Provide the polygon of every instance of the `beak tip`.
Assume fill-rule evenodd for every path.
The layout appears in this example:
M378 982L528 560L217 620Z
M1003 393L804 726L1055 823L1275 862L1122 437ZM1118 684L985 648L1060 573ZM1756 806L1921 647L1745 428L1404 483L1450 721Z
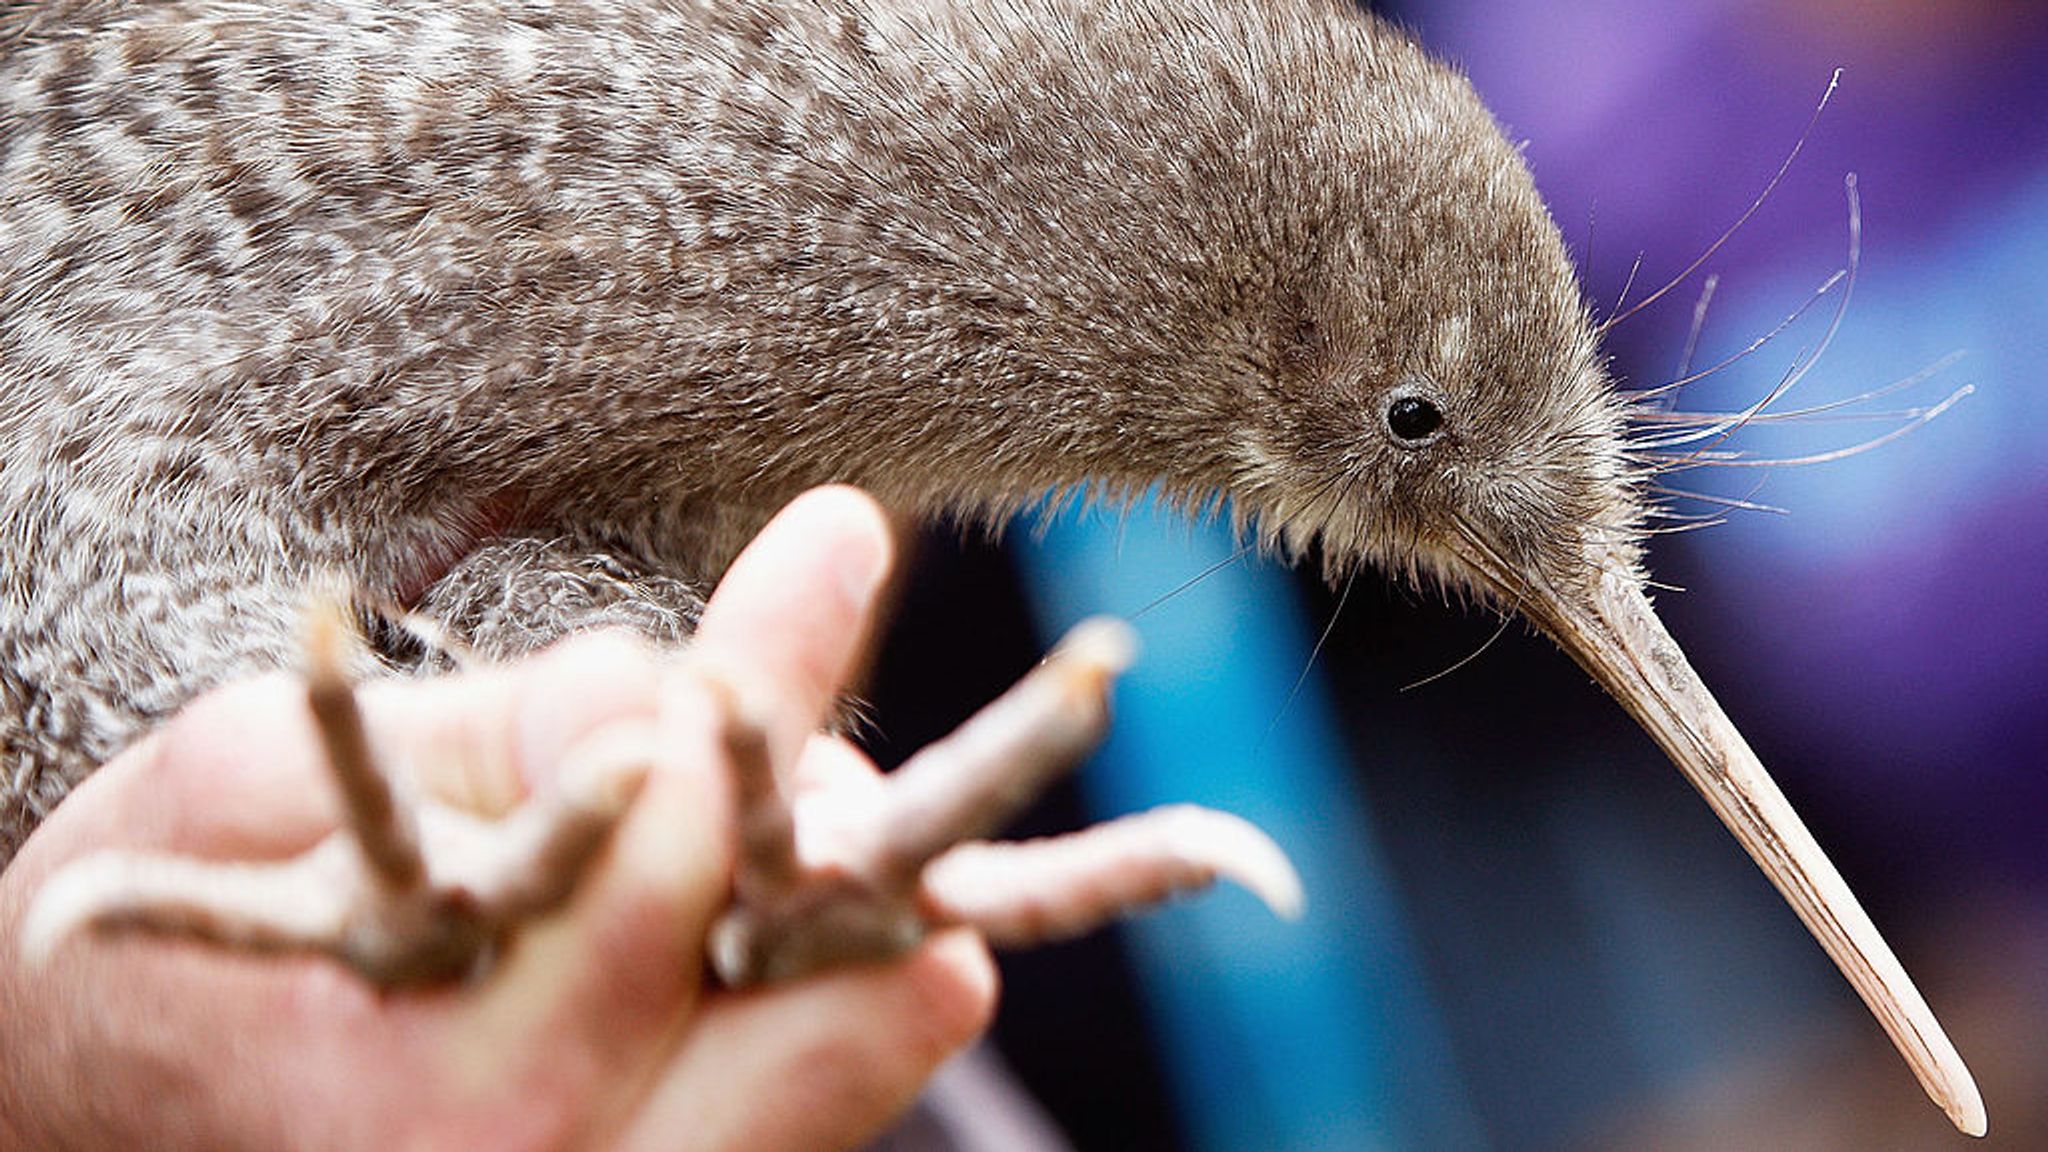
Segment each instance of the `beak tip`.
M1966 1078L1960 1086L1961 1090L1940 1102L1946 1114L1958 1130L1968 1136L1982 1138L1988 1134L1988 1116L1980 1094L1974 1082Z
M1752 750L1692 670L1637 586L1610 577L1603 582L1598 602L1579 612L1567 611L1546 627L1652 734L1784 896L1873 1012L1929 1095L1961 1133L1981 1138L1988 1130L1986 1112L1975 1082L1898 960Z

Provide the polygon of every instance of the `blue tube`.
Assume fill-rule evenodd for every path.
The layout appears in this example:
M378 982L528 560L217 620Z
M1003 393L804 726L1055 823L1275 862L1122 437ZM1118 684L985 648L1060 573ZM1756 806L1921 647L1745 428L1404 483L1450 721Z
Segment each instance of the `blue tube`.
M1302 923L1281 924L1242 891L1217 892L1132 923L1130 935L1180 1109L1198 1147L1213 1150L1461 1148L1484 1144L1427 990L1397 898L1374 845L1366 804L1345 761L1326 695L1313 675L1288 699L1309 658L1313 637L1285 574L1249 558L1221 568L1136 621L1144 644L1138 665L1118 689L1113 733L1080 778L1083 795L1098 818L1186 800L1238 813L1271 833L1301 870L1309 903ZM1221 524L1197 525L1147 503L1126 514L1060 514L1015 548L1040 624L1050 635L1093 613L1131 616L1149 596L1230 557L1238 547Z

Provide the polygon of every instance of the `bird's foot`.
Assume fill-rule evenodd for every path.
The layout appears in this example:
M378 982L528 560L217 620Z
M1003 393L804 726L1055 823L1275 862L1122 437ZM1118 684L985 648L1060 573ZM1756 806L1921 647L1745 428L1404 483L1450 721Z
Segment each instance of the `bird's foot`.
M1122 622L1094 619L1079 626L1031 673L957 729L866 789L838 788L787 800L758 725L737 718L727 726L726 744L737 784L742 843L733 907L714 927L709 946L715 972L731 986L787 978L840 962L897 955L936 929L965 924L999 947L1025 946L1079 935L1123 915L1227 876L1248 888L1284 917L1299 914L1301 883L1283 853L1258 829L1235 816L1190 806L1158 809L1052 839L1004 843L978 840L1001 826L1094 747L1107 728L1109 688L1134 655L1134 637Z
M702 679L736 786L739 833L733 904L709 937L712 966L732 986L791 977L834 964L896 955L939 927L971 925L1001 947L1065 938L1226 875L1291 917L1301 902L1299 882L1283 854L1253 826L1223 813L1183 806L1132 816L1067 836L1027 843L978 843L1095 745L1107 725L1109 685L1131 657L1131 635L1120 623L1091 621L1002 697L888 777L810 791L792 801L742 689L705 665L685 659L682 673ZM472 974L519 924L562 905L608 840L656 759L652 724L623 722L600 728L571 751L554 787L496 821L412 797L374 763L353 688L342 671L339 620L323 618L308 644L307 698L343 801L344 826L301 856L279 863L219 863L172 856L102 851L60 870L44 885L25 928L25 951L32 963L82 931L136 931L195 938L242 950L324 952L384 987Z
M348 633L341 611L330 605L309 612L305 670L307 703L342 802L343 826L300 855L280 862L220 862L163 854L103 850L54 872L39 893L24 928L24 955L34 964L76 933L132 931L193 938L240 950L327 953L378 985L393 986L456 977L475 971L512 928L563 903L634 799L653 762L651 726L620 724L598 729L569 751L553 786L497 821L413 795L378 768L341 652Z

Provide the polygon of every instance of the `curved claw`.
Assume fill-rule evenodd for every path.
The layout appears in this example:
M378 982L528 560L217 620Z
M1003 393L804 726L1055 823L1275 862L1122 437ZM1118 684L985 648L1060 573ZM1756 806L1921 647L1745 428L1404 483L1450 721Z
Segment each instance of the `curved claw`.
M734 708L723 711L731 769L740 777L742 853L735 882L736 904L713 930L709 957L718 976L731 986L792 977L835 963L898 955L937 927L964 924L983 930L997 945L1031 945L1077 934L1222 877L1236 879L1288 919L1300 913L1301 883L1284 855L1263 833L1237 817L1191 806L1162 809L1059 838L1022 844L965 843L993 831L1093 748L1108 727L1110 687L1134 656L1136 642L1127 624L1101 619L1084 622L1018 684L881 782L872 838L837 837L857 846L828 862L800 860L795 847L822 822L854 815L807 806L793 813Z
M921 904L932 923L971 925L997 946L1024 946L1072 938L1186 892L1207 888L1220 878L1229 878L1259 897L1281 919L1298 919L1304 900L1300 878L1282 850L1261 830L1236 815L1191 805L1178 805L1136 814L1065 836L1027 842L962 844L935 861L924 875Z

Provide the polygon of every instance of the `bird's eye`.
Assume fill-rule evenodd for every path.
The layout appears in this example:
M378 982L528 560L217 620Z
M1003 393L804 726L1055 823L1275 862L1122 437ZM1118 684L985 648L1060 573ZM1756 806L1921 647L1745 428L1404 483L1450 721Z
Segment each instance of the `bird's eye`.
M1388 430L1399 440L1409 445L1419 444L1430 439L1442 426L1443 416L1437 405L1428 398L1415 395L1403 395L1394 399L1387 408L1386 419Z

